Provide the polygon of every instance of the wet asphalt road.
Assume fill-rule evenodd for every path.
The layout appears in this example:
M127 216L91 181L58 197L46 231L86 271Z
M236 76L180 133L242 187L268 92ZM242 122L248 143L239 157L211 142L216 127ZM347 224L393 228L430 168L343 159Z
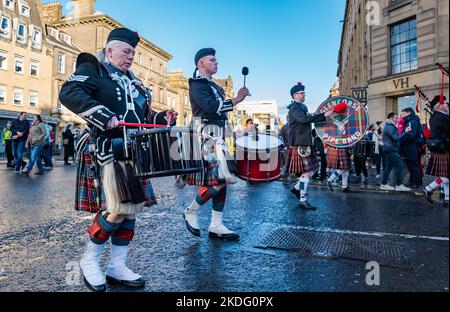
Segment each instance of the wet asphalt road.
M203 237L195 238L186 230L182 216L184 209L193 199L195 188L187 187L180 192L173 187L174 178L162 178L152 180L159 204L148 209L138 217L135 239L132 243L128 265L147 279L146 291L166 292L217 291L293 292L314 291L449 291L448 253L449 220L448 209L439 204L432 207L421 196L391 194L368 191L359 191L351 194L331 193L323 187L310 187L310 200L320 208L316 211L299 210L297 201L289 191L290 187L279 182L256 186L241 182L230 187L225 213L225 224L241 235L241 242L220 242L209 239L207 233L210 217L210 204L203 208L200 219ZM41 177L14 175L1 164L0 173L0 291L87 291L81 281L77 265L82 254L87 237L85 230L90 224L90 215L74 211L73 204L76 166L66 167L58 162L54 170ZM361 232L359 236L394 241L401 244L407 252L410 266L406 268L381 266L379 286L366 286L366 261L312 257L296 251L255 248L270 231L280 226L288 226L321 230ZM422 236L413 238L385 234L408 234ZM126 291L119 287L109 287L108 291ZM105 268L109 252L107 247L103 264Z

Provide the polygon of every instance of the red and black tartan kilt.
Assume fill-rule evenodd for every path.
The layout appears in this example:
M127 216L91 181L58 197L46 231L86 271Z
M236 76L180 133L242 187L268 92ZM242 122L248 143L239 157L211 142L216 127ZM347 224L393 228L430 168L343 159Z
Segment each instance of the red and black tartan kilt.
M78 154L78 163L76 181L75 208L76 210L94 213L107 209L106 204L106 199L102 181L103 180L104 168L103 166L95 166L95 161L87 148ZM150 207L157 204L152 185L149 178L140 178L144 193L145 201L145 207ZM100 170L100 183L96 182L96 170Z
M314 148L311 148L311 155L307 157L301 157L298 150L299 146L290 146L289 149L287 165L287 169L289 173L303 174L305 173L318 172L319 168L319 164L317 160L315 155Z
M448 178L450 176L449 171L449 152L447 151L448 152L442 153L431 152L431 156L429 160L428 166L426 172L427 175L429 175L437 177L446 177Z
M329 146L328 148L327 159L327 167L332 169L345 170L350 170L352 166L351 157L348 149L344 148L337 148Z

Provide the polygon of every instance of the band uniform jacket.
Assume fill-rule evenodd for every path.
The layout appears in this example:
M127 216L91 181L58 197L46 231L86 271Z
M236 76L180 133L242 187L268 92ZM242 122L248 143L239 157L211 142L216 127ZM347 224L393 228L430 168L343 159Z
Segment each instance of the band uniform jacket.
M313 146L312 133L312 123L317 122L322 122L326 120L325 113L316 114L312 114L308 113L307 105L295 102L293 102L288 106L289 112L288 116L289 124L289 131L288 129L289 137L289 144L292 146Z
M222 128L225 127L227 119L227 113L233 111L233 105L232 100L225 100L225 94L222 88L212 81L201 77L189 79L190 93L190 99L193 117L201 118L205 124L209 124L216 125Z
M60 94L60 102L70 110L84 119L88 123L90 128L96 127L96 157L99 164L103 166L113 161L112 140L116 138L123 138L123 128L118 128L107 131L107 123L115 116L118 120L133 123L145 123L147 120L146 116L151 116L148 113L148 104L150 100L150 95L140 81L139 82L130 70L126 75L129 80L135 80L130 87L133 99L134 111L130 110L127 115L126 92L127 87L120 78L122 74L111 65L103 62L99 63L93 55L88 55L90 60L79 64L76 70L62 86Z

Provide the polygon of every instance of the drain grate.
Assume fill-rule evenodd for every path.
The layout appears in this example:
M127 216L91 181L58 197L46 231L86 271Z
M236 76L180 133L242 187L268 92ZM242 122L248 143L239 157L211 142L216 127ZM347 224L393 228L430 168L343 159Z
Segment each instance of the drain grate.
M266 249L281 249L286 250L299 251L307 255L324 258L340 258L365 261L376 261L381 265L404 268L411 268L405 249L401 243L376 238L364 237L358 235L323 232L291 228L287 227L280 227L270 232L256 247Z

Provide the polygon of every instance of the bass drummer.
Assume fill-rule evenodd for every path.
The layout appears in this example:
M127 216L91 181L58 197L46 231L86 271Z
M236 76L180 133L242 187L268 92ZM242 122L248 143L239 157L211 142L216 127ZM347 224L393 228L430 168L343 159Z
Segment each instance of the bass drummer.
M290 144L288 156L287 167L288 173L295 173L299 178L298 182L291 191L300 201L300 208L308 210L317 210L308 200L307 190L311 174L318 171L319 167L315 154L312 138L312 123L325 121L327 117L331 116L334 112L328 111L324 113L310 114L306 105L304 104L306 95L305 86L301 83L299 83L291 88L290 94L293 100L291 104L288 106L289 112L288 116L289 120L289 140Z
M197 52L194 59L196 67L193 77L189 80L190 92L190 99L193 115L193 119L201 120L200 128L194 130L199 131L198 136L209 135L212 131L216 137L224 137L226 123L228 118L227 113L233 111L233 107L243 101L249 94L249 90L244 87L239 90L237 97L230 100L226 100L224 90L214 82L212 76L218 71L218 63L215 56L216 52L213 48L204 48ZM192 174L187 177L188 185L194 185L202 187L198 190L192 204L184 211L184 219L188 230L195 236L200 236L200 229L198 221L198 214L200 209L210 200L212 200L212 217L208 232L210 237L225 240L239 240L239 235L229 229L222 223L223 215L227 192L227 186L226 182L219 179L218 164L214 146L208 148L205 170L196 174Z

